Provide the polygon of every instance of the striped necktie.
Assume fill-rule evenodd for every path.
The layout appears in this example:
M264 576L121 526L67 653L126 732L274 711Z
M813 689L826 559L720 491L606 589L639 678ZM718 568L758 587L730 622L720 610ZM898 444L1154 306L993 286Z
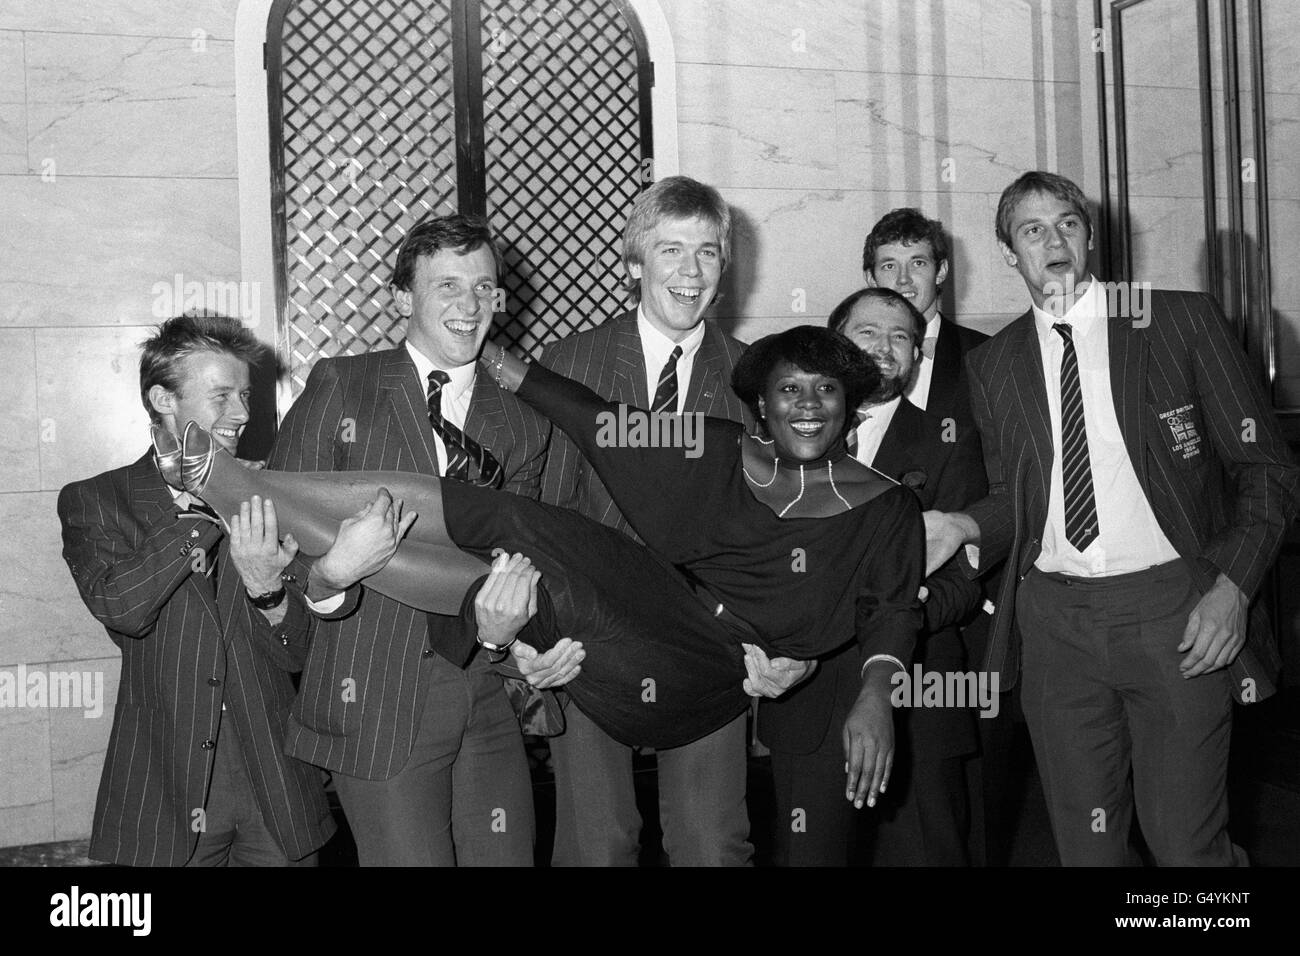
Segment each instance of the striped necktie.
M1064 346L1061 369L1061 419L1062 471L1066 538L1076 548L1082 553L1099 534L1097 510L1091 471L1077 358L1069 324L1059 323L1052 327L1061 336Z
M678 414L678 388L677 363L682 354L682 346L675 346L660 375L651 407L652 412L659 413Z
M482 486L501 488L504 476L500 464L491 453L444 418L441 406L442 389L449 381L449 375L445 371L435 369L428 376L427 404L430 422L434 430L442 440L446 451L447 463L444 475L455 480L469 481L469 465L472 460L476 465L478 477L473 483Z

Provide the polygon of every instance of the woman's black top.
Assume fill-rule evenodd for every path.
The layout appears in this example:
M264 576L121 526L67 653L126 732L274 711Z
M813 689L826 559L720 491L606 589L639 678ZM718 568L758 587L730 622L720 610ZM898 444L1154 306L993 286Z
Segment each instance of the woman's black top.
M459 547L487 556L495 546L527 554L541 571L559 634L584 642L587 652L580 676L567 687L572 697L606 732L628 744L675 747L713 731L745 710L742 640L758 644L770 655L810 660L857 639L862 658L887 653L908 664L923 618L917 595L924 573L924 537L918 501L908 489L893 485L860 506L827 518L782 518L752 494L743 472L740 424L704 417L702 441L690 458L683 447L635 447L616 431L620 408L583 386L534 363L517 393L574 439L643 543L571 511L450 482L442 483L448 529Z

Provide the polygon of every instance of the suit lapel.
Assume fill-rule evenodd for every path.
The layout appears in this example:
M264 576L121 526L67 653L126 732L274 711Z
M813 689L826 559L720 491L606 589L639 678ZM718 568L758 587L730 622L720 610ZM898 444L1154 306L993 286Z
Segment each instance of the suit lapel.
M476 375L463 433L491 452L504 465L499 436L502 428L506 423L506 412L500 388L485 375Z
M1044 516L1051 485L1051 471L1054 455L1050 413L1048 409L1045 376L1035 320L1032 309L1020 318L1008 355L1009 367L1004 370L1008 377L1019 408L1027 424L1038 472L1042 511ZM1026 369L1024 373L1017 374L1017 368Z
M647 392L645 359L636 326L635 313L629 313L619 319L613 332L615 369L614 400L639 408L648 409L650 398Z
M1144 384L1147 379L1148 345L1147 331L1133 328L1131 319L1116 317L1108 319L1108 356L1112 396L1121 433L1131 462L1144 490L1151 499L1142 424L1143 414L1147 407L1144 396Z
M403 345L383 353L383 364L380 375L381 389L403 436L407 447L415 462L415 471L428 475L439 475L436 452L428 416L426 396L419 382L415 365Z
M152 452L147 452L128 468L128 480L132 507L137 516L148 522L162 515L173 506L173 496L158 471L152 459Z
M900 480L902 472L910 462L910 449L914 447L918 439L920 410L910 403L907 399L903 399L894 413L871 465L874 469L887 475L895 480Z
M934 356L927 407L937 404L946 407L960 373L961 351L958 332L954 324L942 318ZM934 403L936 397L940 400Z
M716 397L722 393L725 352L718 329L706 319L703 339L694 359L684 407L686 412L712 412Z
M128 475L130 500L136 517L146 524L150 524L174 508L174 498L153 462L151 453L147 452L129 468ZM180 587L195 589L203 605L216 625L220 628L222 619L210 588L199 572L195 571ZM201 526L201 519L185 519L197 527Z
M223 643L229 645L235 632L235 625L239 616L238 606L243 588L242 580L230 559L228 538L223 538L219 548L220 559L216 592L216 603L219 613ZM252 613L260 613L250 606L248 610Z

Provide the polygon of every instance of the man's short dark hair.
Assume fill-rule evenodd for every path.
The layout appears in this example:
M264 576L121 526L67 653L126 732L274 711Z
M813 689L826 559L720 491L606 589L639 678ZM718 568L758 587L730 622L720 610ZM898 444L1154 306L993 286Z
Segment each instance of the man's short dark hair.
M878 301L901 309L911 317L914 343L919 348L924 340L927 324L925 317L908 299L895 290L881 287L868 287L859 290L849 296L835 307L828 319L828 328L833 331L842 334L846 325L858 303L864 301Z
M837 332L822 327L803 325L759 339L747 349L734 367L731 384L736 395L748 405L755 418L759 419L758 400L764 393L773 370L784 361L805 372L824 375L838 380L845 391L846 407L845 432L854 423L852 412L880 387L881 375L874 361L854 343Z
M1002 192L996 214L996 238L1008 247L1012 246L1012 217L1018 204L1023 200L1033 195L1046 194L1070 205L1080 217L1087 228L1088 238L1092 238L1092 224L1085 196L1078 186L1067 178L1047 171L1030 171L1019 177Z
M440 251L449 250L459 255L466 255L485 246L490 249L494 262L495 278L499 280L502 270L501 254L494 241L486 219L480 216L459 214L443 215L430 214L421 219L406 235L397 247L391 282L392 288L406 292L411 292L418 260L423 257L431 257Z
M656 182L637 197L624 228L622 238L622 256L625 269L632 264L644 266L651 235L658 224L665 219L687 220L699 218L713 226L718 236L723 271L730 260L732 225L731 210L715 188L686 176L670 176ZM629 291L636 293L639 285L628 274Z
M875 224L865 240L863 252L863 272L869 274L873 270L878 250L883 245L895 243L910 245L923 241L929 242L936 266L949 259L950 249L941 221L928 219L918 209L911 207L901 207L890 211Z
M181 395L181 363L188 356L202 351L230 354L252 367L268 355L268 350L251 331L234 318L220 315L189 314L168 319L160 324L153 335L143 344L140 362L140 390L142 401L153 423L158 423L161 419L148 397L152 386L160 385L175 394Z

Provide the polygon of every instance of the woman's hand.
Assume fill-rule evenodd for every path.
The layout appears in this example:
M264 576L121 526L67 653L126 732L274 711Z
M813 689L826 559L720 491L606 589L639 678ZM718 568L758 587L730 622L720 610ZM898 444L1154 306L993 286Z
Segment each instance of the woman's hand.
M844 725L843 740L846 760L847 788L846 797L860 809L863 805L874 806L877 794L885 792L891 771L894 753L894 736L889 667L878 665L868 668L866 681Z
M745 650L745 665L748 677L743 681L743 689L749 696L776 698L812 674L817 661L801 661L783 657L769 660L763 650L755 645L741 643Z
M528 364L508 352L505 348L494 343L487 343L480 351L479 360L490 378L500 387L512 392L517 391L528 370Z

